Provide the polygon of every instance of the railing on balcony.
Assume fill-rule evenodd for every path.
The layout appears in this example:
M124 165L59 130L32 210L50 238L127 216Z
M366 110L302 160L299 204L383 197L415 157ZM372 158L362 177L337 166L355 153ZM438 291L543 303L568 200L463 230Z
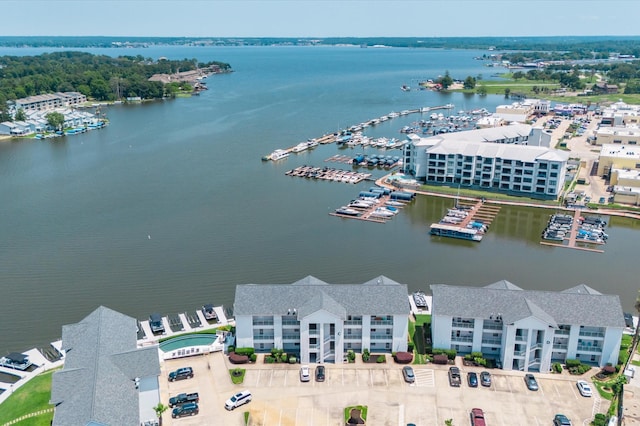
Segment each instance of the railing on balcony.
M254 326L259 325L263 325L272 326L274 325L274 321L272 320L255 320L254 318L253 323Z
M320 334L318 329L312 329L314 330L309 330L309 335L316 336Z
M358 339L356 340L362 339L362 333L353 333L351 334L345 334L344 337L345 340L349 340Z
M390 334L371 334L370 336L371 340L392 340L393 338L394 337Z
M299 325L300 323L299 321L290 319L284 319L283 317L282 321L282 325L284 326Z
M579 334L579 336L591 337L597 337L604 338L604 334L603 332L593 331L580 331Z
M300 340L300 334L283 334L283 340Z
M320 344L316 344L318 343L314 344L310 344L308 345L309 349L318 349L320 348Z
M393 325L393 320L371 320L370 323L372 325Z
M501 330L503 329L503 325L500 323L490 322L486 322L484 323L483 324L483 329L488 330L488 329L493 330Z
M344 323L344 325L357 325L361 326L362 324L362 320L345 320Z
M602 347L594 346L582 345L578 345L577 347L577 351L587 352L600 353L602 352Z
M556 335L568 335L570 334L570 330L564 329L558 329L554 331L555 336Z
M564 349L564 350L568 349L568 344L553 344L553 349Z
M492 345L496 346L500 346L501 344L501 340L497 339L482 339L482 344Z
M527 342L528 336L524 335L525 336L520 335L516 335L515 337L515 341L518 342Z
M538 349L542 349L543 345L542 343L537 343L533 344L530 348L530 350Z
M274 339L274 335L255 335L254 338L254 340L272 340Z
M452 321L452 327L463 328L474 328L474 323L470 322L464 322L456 321Z
M473 342L473 337L455 336L457 337L452 337L451 340L453 342Z

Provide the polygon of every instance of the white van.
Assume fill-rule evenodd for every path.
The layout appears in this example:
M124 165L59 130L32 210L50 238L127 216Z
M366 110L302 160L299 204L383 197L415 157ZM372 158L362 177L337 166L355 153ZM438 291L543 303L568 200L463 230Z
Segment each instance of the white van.
M234 395L226 401L225 406L226 410L232 410L251 401L252 399L252 394L247 390L238 393Z

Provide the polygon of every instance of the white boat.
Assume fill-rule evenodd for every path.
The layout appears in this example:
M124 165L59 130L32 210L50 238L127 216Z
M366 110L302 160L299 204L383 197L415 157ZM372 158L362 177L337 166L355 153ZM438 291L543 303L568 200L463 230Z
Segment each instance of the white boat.
M359 208L364 209L370 208L373 205L361 200L355 200L351 202L347 207Z
M272 161L276 161L287 157L291 154L286 150L281 149L277 149L270 154L270 158Z
M360 211L344 206L334 211L338 214L350 216L358 216L362 213Z
M297 153L301 152L308 149L309 147L308 143L306 142L302 142L292 148L292 152Z
M392 112L388 114L388 117L391 118L395 118L399 116L401 114L394 112Z
M306 143L308 147L308 148L312 148L317 146L320 144L314 139L310 139L312 140L308 140Z
M391 206L401 206L405 205L401 202L392 200L389 200L385 202L386 205Z
M395 213L385 208L381 207L377 208L372 212L370 216L376 217L387 218L392 217L396 214Z

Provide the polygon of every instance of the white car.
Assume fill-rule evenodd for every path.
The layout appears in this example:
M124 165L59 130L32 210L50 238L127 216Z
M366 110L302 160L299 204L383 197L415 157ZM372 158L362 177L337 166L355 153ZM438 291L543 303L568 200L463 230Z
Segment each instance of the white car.
M300 381L303 382L309 382L310 380L310 369L308 365L302 365L300 369Z
M592 389L588 382L587 382L583 380L579 380L577 383L577 386L581 395L584 397L591 397L592 395Z

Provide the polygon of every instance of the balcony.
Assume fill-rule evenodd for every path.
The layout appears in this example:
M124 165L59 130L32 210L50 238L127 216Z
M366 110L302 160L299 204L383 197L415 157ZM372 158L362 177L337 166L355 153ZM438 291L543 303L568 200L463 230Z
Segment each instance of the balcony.
M473 329L474 327L474 323L472 322L452 321L452 327L455 328L469 328Z
M362 338L362 333L353 333L351 334L345 334L344 337L345 340L361 340Z
M258 320L254 319L252 324L255 326L257 325L264 326L273 326L274 324L273 320Z
M567 350L568 348L568 344L553 344L553 349Z
M501 340L499 339L482 339L482 343L483 345L500 346L501 344Z
M604 338L604 333L599 331L580 331L579 334L579 336L589 337L593 337Z
M568 335L570 334L570 330L566 329L558 329L553 333L556 335Z
M370 337L371 340L392 340L393 336L390 334L371 334Z
M287 319L283 318L282 321L282 325L285 326L298 325L300 324L299 321L292 319Z
M318 336L320 334L318 329L310 329L309 331L309 335L312 336Z
M282 340L300 340L300 334L283 334L282 338L284 339Z
M451 340L453 342L463 342L472 343L473 341L473 337L458 336L456 337L452 337Z
M393 325L393 320L371 320L370 323L372 325Z
M252 338L254 338L254 340L272 340L274 339L274 335L256 335Z
M345 320L344 323L345 326L349 325L356 326L361 326L362 324L362 320Z
M578 345L576 349L578 350L576 351L595 353L602 353L602 347L585 345Z
M525 356L526 352L527 351L515 351L514 354L514 356L518 356L521 357Z
M483 327L484 330L501 330L503 329L503 325L502 323L488 322L484 322Z

